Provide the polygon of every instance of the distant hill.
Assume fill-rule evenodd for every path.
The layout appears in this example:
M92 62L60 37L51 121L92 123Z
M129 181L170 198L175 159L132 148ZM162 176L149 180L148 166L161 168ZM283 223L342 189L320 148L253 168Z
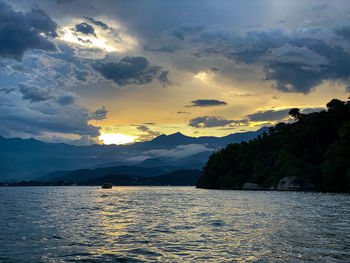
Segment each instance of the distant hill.
M159 158L149 158L147 159L146 159L138 164L138 166L146 167L150 167L163 166L167 164Z
M91 169L81 169L70 171L59 171L47 174L46 176L36 179L39 181L50 182L50 181L54 182L63 181L67 180L76 183L81 183L81 182L112 174L125 175L145 177L157 176L174 171L177 168L165 166L150 168L145 167L133 166L116 166L114 167L107 167Z
M321 191L340 192L350 192L350 103L334 99L327 104L328 111L315 112L308 114L302 114L299 109L290 110L290 114L296 121L292 123L280 123L270 129L268 134L263 134L248 142L231 144L211 155L203 170L204 174L199 179L197 186L203 188L226 189L241 189L243 184L247 182L258 184L266 188L275 187L280 179L287 176L297 176L312 184Z
M80 182L79 184L84 185L101 185L106 182L110 182L114 185L121 186L133 186L137 185L150 186L164 186L168 185L173 186L190 186L190 185L194 186L198 180L202 173L200 170L178 170L180 171L175 171L171 173L157 176L148 177L136 176L124 175L122 174L108 175Z
M0 136L0 181L27 180L40 178L50 173L57 171L68 171L80 169L122 166L140 166L149 168L163 166L176 166L176 169L201 169L206 162L212 150L225 146L229 143L239 142L252 139L267 130L266 127L254 132L238 133L223 137L200 137L198 138L186 136L180 133L159 136L150 141L137 143L129 145L105 145L75 146L62 143L46 143L33 139L5 138ZM197 151L191 152L186 148L196 148ZM171 154L176 151L176 155Z

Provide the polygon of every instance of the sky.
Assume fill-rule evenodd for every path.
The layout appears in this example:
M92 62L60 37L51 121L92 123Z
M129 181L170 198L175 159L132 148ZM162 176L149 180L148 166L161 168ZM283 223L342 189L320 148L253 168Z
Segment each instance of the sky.
M350 82L350 1L342 0L253 0L249 1L243 0L135 0L129 1L107 0L0 0L0 135L6 137L34 138L49 142L64 142L79 145L86 145L94 143L126 143L149 140L159 135L180 132L189 136L223 136L238 132L252 131L287 120L290 108L299 108L304 112L320 111L333 98L347 100Z

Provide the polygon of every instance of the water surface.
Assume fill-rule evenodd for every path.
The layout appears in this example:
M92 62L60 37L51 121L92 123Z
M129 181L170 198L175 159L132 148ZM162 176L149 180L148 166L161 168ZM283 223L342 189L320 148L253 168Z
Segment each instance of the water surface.
M196 189L192 187L115 187L109 190L92 187L0 187L0 261L7 262L185 262L350 262L350 195L315 193L281 192L223 191Z

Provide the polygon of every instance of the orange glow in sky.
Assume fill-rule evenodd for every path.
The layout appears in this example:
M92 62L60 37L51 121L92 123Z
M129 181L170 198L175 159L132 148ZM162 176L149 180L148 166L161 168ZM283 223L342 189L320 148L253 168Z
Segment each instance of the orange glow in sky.
M103 131L99 137L99 140L104 144L108 145L113 144L119 145L131 143L135 141L138 137L136 136L131 136L119 133L103 133Z

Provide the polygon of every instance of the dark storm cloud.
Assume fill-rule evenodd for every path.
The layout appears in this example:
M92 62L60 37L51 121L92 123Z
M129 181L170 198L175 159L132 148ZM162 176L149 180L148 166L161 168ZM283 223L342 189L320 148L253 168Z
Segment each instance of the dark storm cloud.
M96 36L94 29L92 26L84 22L83 23L77 24L75 27L75 31L80 32L87 35L91 35L89 34Z
M168 75L169 71L165 70L163 71L161 71L159 75L157 77L158 81L163 84L163 87L170 86L172 85L172 82L168 79Z
M339 28L335 30L335 33L340 36L349 41L350 41L350 26L346 26Z
M251 121L255 122L262 121L270 121L281 120L287 117L288 117L290 109L282 109L284 110L280 110L274 111L276 110L260 111L258 112L253 114L247 115L247 118Z
M28 100L32 103L37 102L46 101L50 99L50 95L48 91L40 87L24 84L18 84L19 88L19 90L22 95L23 100Z
M312 7L312 11L316 12L320 12L325 11L328 7L328 6L325 2L324 4L318 5L316 5Z
M100 127L94 126L89 124L90 116L90 112L84 107L75 104L61 105L50 99L45 101L45 103L36 102L32 102L28 105L16 97L18 93L11 93L4 96L0 96L0 102L5 101L8 103L0 103L0 121L2 125L0 125L0 134L11 137L23 136L24 135L30 136L41 135L47 132L70 134L74 134L82 136L86 135L90 137L94 137L98 136Z
M174 45L163 45L165 46L155 47L153 48L146 46L144 48L145 51L160 52L168 53L172 53L180 48Z
M147 133L151 136L156 137L154 136L159 136L161 133L153 131L148 127L145 125L140 125L136 127L138 128L137 129L143 132Z
M305 29L302 35L295 32L289 35L281 31L257 32L256 31L248 32L245 37L233 35L227 38L217 37L214 46L204 48L199 51L199 57L220 55L230 60L250 65L262 66L265 71L265 80L271 80L275 82L274 88L284 92L291 92L308 94L315 87L327 80L348 82L350 77L350 59L350 54L345 51L341 46L329 43L324 40L312 38L311 35L318 33L321 29ZM337 34L347 38L350 32L347 28L338 29ZM203 32L193 39L193 41L206 43L208 39L203 39Z
M105 63L100 61L93 64L92 63L92 67L103 76L108 79L112 80L120 86L149 84L156 78L164 85L169 85L170 81L167 77L168 71L163 71L161 66L151 66L149 61L144 57L130 57L128 56L123 58L118 62L109 62Z
M204 107L219 106L223 106L228 104L226 102L212 99L204 99L202 100L197 100L191 101L192 104L190 105L185 106L187 107Z
M21 65L12 65L11 68L16 71L19 71L24 72L28 71L26 68Z
M296 56L304 56L306 60L293 61L293 58L287 58L291 61L273 61L267 64L268 70L266 77L267 80L275 80L277 89L284 92L290 92L309 93L313 87L322 84L323 81L327 80L338 81L336 80L348 81L350 77L350 71L346 69L350 68L350 55L344 51L344 49L339 46L332 46L321 40L309 39L292 39L291 44L300 49L304 48L306 52L297 54ZM306 61L307 58L313 58L306 53L311 53L311 52L320 57L324 58L324 62L317 63L317 57L313 55L314 61ZM297 57L296 60L300 58Z
M288 108L290 109L274 110L260 111L246 116L246 118L250 121L254 122L265 121L280 121L287 118L289 115L289 111L293 108ZM300 113L307 114L314 112L318 112L325 109L321 108L307 108L300 111L302 112Z
M232 120L224 119L213 116L208 116L198 117L190 120L188 125L192 127L199 128L203 128L224 127L229 128L235 126L246 125L252 122L265 122L280 121L288 118L290 109L284 109L282 110L273 110L261 111L248 115L244 119L238 120ZM308 108L302 110L301 113L306 114L323 110L322 108Z
M160 135L161 135L161 133L156 131L151 130L150 128L145 125L139 125L138 127L137 125L137 129L143 133L145 134L139 134L139 140L142 141L147 141L152 139Z
M7 5L6 3L0 2L0 57L13 59L17 60L21 60L25 52L30 50L57 51L55 44L49 41L47 37L56 37L57 24L42 10L38 7L33 8L30 12L24 13L14 11L11 6Z
M189 35L195 34L204 30L206 28L202 25L194 24L183 24L170 31L170 35L171 34L177 38L183 40L185 40L185 37Z
M17 90L14 88L0 88L0 92L7 94L12 92Z
M98 26L103 29L106 30L110 29L110 27L106 24L101 21L97 20L93 19L95 18L88 17L84 17L86 20L92 23L97 26Z
M102 107L98 109L90 114L90 119L93 120L102 120L106 119L108 111L109 110L106 110L105 106L102 106Z
M58 101L56 102L63 106L67 105L74 104L75 100L75 97L70 95L62 95L64 96L59 96L56 101Z
M245 120L239 121L223 119L213 116L205 116L201 117L198 117L190 120L188 125L192 127L199 128L207 128L218 127L222 127L230 125L238 125L242 123L246 123L247 121Z
M75 76L77 80L84 82L87 81L88 75L89 77L89 72L85 70L79 70L78 68L74 67L73 70L74 76Z
M79 1L77 0L56 0L56 3L59 4L64 4Z

